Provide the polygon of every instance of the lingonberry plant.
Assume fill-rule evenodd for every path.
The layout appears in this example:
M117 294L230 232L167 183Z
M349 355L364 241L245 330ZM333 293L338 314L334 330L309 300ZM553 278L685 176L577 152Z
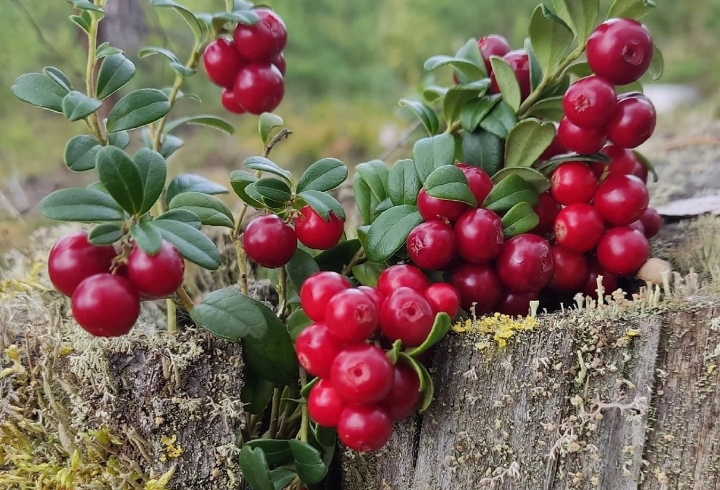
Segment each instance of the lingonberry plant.
M274 147L291 134L274 111L283 98L287 31L278 13L242 0L227 0L225 12L198 15L171 0L151 0L151 6L175 10L193 31L195 41L186 63L166 48L148 47L139 56L162 55L177 75L169 89L143 88L126 93L101 120L97 111L135 76L135 66L118 48L95 41L106 0L70 0L79 12L70 19L89 35L85 93L74 89L72 81L56 67L18 77L12 91L21 100L85 123L90 133L72 138L65 147L64 162L74 171L96 170L100 181L86 188L64 189L48 195L40 205L48 218L94 224L92 230L63 237L49 253L49 277L60 293L70 297L75 321L94 336L118 336L132 330L142 302L167 297L168 331L176 331L176 299L197 325L222 338L243 343L246 427L240 435L240 465L246 482L256 490L313 488L325 478L338 438L350 449L373 452L388 443L394 422L428 408L433 396L432 378L424 364L428 353L447 333L454 317L493 312L524 316L539 298L563 298L614 290L620 279L633 276L650 256L649 239L660 231L661 217L648 205L647 176L652 167L635 148L651 137L656 113L637 80L647 72L659 78L664 63L646 28L637 21L655 7L650 0L615 0L604 22L598 24L599 0L554 0L533 10L525 46L514 50L499 33L469 40L454 56L432 56L424 66L430 73L451 66L454 86L428 85L421 101L402 100L429 135L415 142L411 157L388 165L378 160L357 165L352 185L363 226L346 230L344 209L329 192L345 182L349 172L342 162L328 157L312 164L298 179L268 158ZM168 117L178 100L195 98L180 91L185 79L193 75L202 60L208 79L222 88L221 103L230 113L258 115L263 151L230 175L232 188L242 202L236 214L217 196L229 190L197 175L183 174L167 183L167 161L184 143L173 131L185 124L200 124L233 133L232 125L217 116ZM213 271L223 260L213 242L202 231L202 225L227 227L237 253L239 285L211 292L196 306L182 288L186 260ZM280 299L273 309L248 295L248 262L269 270ZM143 147L131 156L126 152L135 129L141 129ZM245 218L252 207L259 212L245 225Z

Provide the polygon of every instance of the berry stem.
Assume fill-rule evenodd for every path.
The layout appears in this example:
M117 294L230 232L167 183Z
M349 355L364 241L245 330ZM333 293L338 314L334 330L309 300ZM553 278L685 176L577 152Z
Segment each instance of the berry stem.
M96 57L97 51L97 41L99 22L100 20L95 12L90 12L91 16L91 21L90 30L88 33L88 55L86 69L86 91L88 97L94 98L96 89L95 84L95 72L97 61ZM90 130L101 145L106 145L107 141L101 130L97 112L95 112L84 119L85 122ZM95 0L94 3L101 8L105 5L105 0Z
M298 439L302 442L307 443L309 435L309 414L308 407L307 403L301 403L301 411L302 415L301 424L298 434ZM301 387L301 391L308 383L307 375L306 371L301 367L299 369L299 375Z
M264 150L263 155L264 158L268 158L272 150L281 140L289 138L290 135L292 135L292 131L288 129L284 128L279 131L267 145Z
M352 258L348 264L341 270L341 275L347 275L351 271L353 267L366 258L364 249L361 247Z
M185 310L189 312L195 307L194 303L185 289L184 286L181 285L176 292L180 303Z
M281 397L281 392L279 388L275 388L273 393L271 409L271 415L270 422L267 434L267 438L272 439L276 437L278 431L279 417L279 412Z
M279 299L277 316L283 321L286 319L287 313L287 272L285 266L282 266L279 271L279 281L277 290Z
M177 333L177 329L176 306L173 300L166 300L167 310L167 320L168 322L167 329L169 333L173 334Z

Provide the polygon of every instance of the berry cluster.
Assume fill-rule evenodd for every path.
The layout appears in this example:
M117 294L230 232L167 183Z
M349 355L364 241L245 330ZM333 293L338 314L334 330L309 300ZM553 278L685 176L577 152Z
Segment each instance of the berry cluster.
M157 254L151 256L133 244L126 259L111 245L96 246L89 242L87 232L77 232L62 238L54 246L49 254L48 265L49 277L58 291L71 298L73 315L80 326L95 336L111 337L123 335L129 332L139 316L141 299L152 300L170 296L182 285L185 267L183 258L170 242L163 241Z
M223 88L221 100L224 107L230 112L237 114L248 113L258 115L264 112L271 112L278 107L284 96L284 77L286 70L286 65L283 50L287 42L287 31L282 19L274 12L265 8L254 9L259 18L257 24L250 26L239 24L234 31L232 40L220 38L209 44L204 52L203 59L206 72L211 81Z

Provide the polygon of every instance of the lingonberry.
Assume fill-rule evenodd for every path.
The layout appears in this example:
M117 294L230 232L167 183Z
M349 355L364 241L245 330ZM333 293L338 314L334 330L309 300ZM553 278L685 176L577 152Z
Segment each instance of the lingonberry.
M233 89L223 88L221 98L221 102L224 108L230 112L236 114L244 114L247 112L240 105L235 97Z
M236 48L243 59L250 61L268 61L280 54L287 44L287 30L281 18L273 11L263 8L253 10L259 17L257 24L250 26L239 24L236 28L233 35Z
M462 215L454 226L457 252L463 259L475 263L487 263L494 259L501 249L504 239L501 219L492 211L480 207L469 211Z
M646 166L642 162L638 157L638 159L632 174L641 179L645 183L647 183L648 177L648 170Z
M382 272L378 279L377 288L386 298L395 291L398 287L407 287L421 293L429 286L429 282L426 276L418 268L408 265L400 264L389 267Z
M128 333L138 318L140 311L140 300L138 292L126 278L108 273L100 273L87 278L79 284L72 295L72 309L73 315L79 325L88 332L95 336L110 337L120 336Z
M331 212L328 220L323 219L318 213L309 206L304 206L295 221L295 230L298 240L306 246L313 249L326 250L335 246L339 241L344 231L344 221Z
M338 273L330 271L321 271L310 276L303 282L300 292L301 305L305 313L308 317L316 322L321 322L324 320L326 308L332 297L340 292L350 288L351 284L346 277Z
M499 313L511 316L528 316L530 312L530 302L539 300L539 292L522 292L506 291L495 309Z
M268 62L259 62L248 65L240 70L234 82L233 89L236 100L248 113L258 115L264 112L271 112L278 107L284 96L284 79L278 68Z
M465 263L455 270L452 275L450 283L458 290L461 296L461 303L463 308L469 312L473 307L475 314L479 315L493 311L494 308L501 298L503 293L501 285L494 267L488 264L479 264Z
M576 203L589 203L593 198L598 184L598 180L591 168L586 164L582 162L569 162L561 164L553 173L551 180L551 192L556 201L564 205Z
M530 66L528 54L524 49L510 51L501 58L508 63L512 69L519 84L521 93L521 97L523 100L527 98L531 92L530 73ZM494 73L491 73L491 89L493 93L501 93Z
M287 67L285 57L283 53L281 53L274 57L271 61L271 63L276 66L283 76L285 76Z
M113 258L118 254L112 246L97 246L90 243L86 232L76 232L61 238L51 249L48 260L48 271L50 279L56 289L66 296L71 296L79 284L88 277L105 272L109 272Z
M364 406L349 406L343 411L338 424L338 437L343 444L349 448L361 452L370 452L379 450L387 444L392 434L392 421L386 410L378 406Z
M598 298L597 290L598 288L598 278L602 277L601 284L604 292L604 296L613 292L617 289L617 277L602 268L595 257L594 257L589 260L588 267L588 276L584 284L580 290L584 295L589 296L594 299Z
M176 248L164 239L159 252L153 256L148 254L135 244L128 257L127 270L128 279L142 296L155 299L167 297L171 295L182 285L185 268L184 260Z
M637 158L632 150L626 149L613 145L607 145L600 152L610 158L610 163L607 165L600 163L594 163L592 167L598 179L602 180L610 175L625 175L632 174L638 161Z
M644 233L647 239L652 238L658 234L662 226L662 219L660 215L654 207L648 207L643 213L640 220L643 225Z
M615 85L626 85L639 79L648 69L652 60L653 50L653 43L649 31L641 24L634 20L622 18L608 20L596 28L588 39L586 51L588 63L595 74Z
M361 291L370 297L374 303L378 312L380 312L382 305L385 300L385 296L377 289L372 287L366 286L359 286L357 289Z
M414 347L423 343L432 329L435 315L427 299L418 291L405 287L399 287L387 296L380 313L380 329L384 336L392 342L400 339L404 347Z
M247 227L243 235L243 245L248 258L267 268L275 268L282 267L290 261L297 249L297 238L294 230L276 215L266 214L254 218Z
M448 314L451 318L455 318L459 312L461 300L459 291L451 285L446 283L435 283L426 289L424 295L428 301L434 313L444 312Z
M611 175L599 185L594 200L594 206L606 222L615 226L625 226L639 219L648 206L649 196L647 188L641 180L633 175Z
M368 405L382 400L390 391L392 387L394 372L393 366L383 350L373 345L367 344L360 344L348 347L339 353L332 362L330 377L333 385L344 400L350 404L361 404Z
M612 84L596 76L589 76L576 81L569 88L566 92L563 99L563 108L565 116L576 126L589 129L602 128L608 123L614 112L617 104L616 94Z
M496 269L501 283L511 290L518 292L534 292L539 291L546 286L553 277L554 267L554 260L550 246L547 241L538 235L530 234L521 234L510 239L504 244L496 261Z
M645 235L645 233L644 226L640 220L637 220L626 226L628 226L633 229L638 231L644 235Z
M336 427L340 419L342 413L347 406L346 403L328 379L320 379L312 388L308 397L308 408L309 414L319 425L327 427Z
M553 197L550 192L540 193L538 204L533 207L534 212L536 213L539 219L539 223L532 231L532 233L543 235L553 231L555 220L562 207Z
M323 378L329 377L332 363L336 357L344 349L344 344L336 338L324 324L320 323L314 323L304 328L297 337L295 341L295 348L297 357L300 364L309 374Z
M573 124L567 117L563 117L558 128L558 137L560 141L568 150L582 154L590 154L600 151L607 140L606 132L604 128L594 128L590 129L582 128Z
M440 270L448 264L455 254L455 236L452 227L444 221L437 219L422 223L413 229L408 236L407 241L407 249L410 258L415 265L423 269L430 270Z
M628 227L618 227L610 230L604 235L597 248L597 258L601 267L617 277L627 277L636 274L649 258L650 248L647 240L643 234Z
M585 252L594 248L602 237L605 230L602 217L596 209L588 204L578 203L567 206L559 213L556 219L554 228L556 241L558 245L580 252Z
M417 203L418 209L424 220L429 221L435 219L447 219L450 223L454 222L467 210L469 206L463 202L440 199L428 195L425 189L421 189L418 195Z
M588 267L587 260L584 254L561 246L553 246L552 251L555 265L554 274L548 286L555 291L570 292L578 292L587 280L588 274Z
M456 166L462 170L468 182L471 191L480 206L493 188L493 183L489 175L483 170L477 167L461 163Z
M380 406L385 408L393 421L401 421L411 414L414 410L420 398L420 380L415 370L406 363L399 361L394 367L394 379L393 386L389 394L380 402Z
M325 315L325 323L334 336L343 342L352 343L359 343L364 341L372 335L378 326L379 313L373 299L368 295L356 289L347 289L336 294L327 305Z
M245 63L237 51L232 41L223 38L219 38L209 44L205 50L203 56L204 67L209 79L214 83L222 87L232 89L236 76Z
M648 98L641 94L637 94L619 101L614 115L607 126L608 137L614 144L623 148L635 148L648 140L655 130L656 120L656 112L653 104Z
M492 67L490 61L490 56L497 56L502 57L509 53L510 49L510 46L506 38L497 34L492 34L487 36L480 38L477 43L488 74L492 74Z

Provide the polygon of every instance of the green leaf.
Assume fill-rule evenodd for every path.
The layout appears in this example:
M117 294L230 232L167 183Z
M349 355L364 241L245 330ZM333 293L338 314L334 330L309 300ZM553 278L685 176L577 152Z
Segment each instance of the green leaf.
M72 15L68 17L71 21L77 25L87 33L91 32L90 31L90 24L84 19L80 16L76 15Z
M95 112L100 108L102 104L99 100L90 98L78 91L71 91L62 99L62 106L64 115L71 121L76 121L84 118Z
M229 135L234 134L234 128L229 122L219 117L211 115L195 115L182 118L169 122L166 127L165 133L170 133L183 124L198 125L213 128Z
M219 337L233 342L252 337L260 339L267 334L268 328L262 304L232 288L225 288L213 292L207 295L200 304L196 305L190 313L192 318L198 325Z
M298 365L294 345L284 324L279 319L274 312L259 302L268 328L265 334L259 338L251 336L244 338L242 342L243 352L243 360L248 368L281 386L290 385L297 382L298 376Z
M259 179L242 170L236 170L231 173L231 184L234 191L243 201L252 207L257 208L263 208L265 207L263 203L250 197L246 191L247 187L251 184L253 184Z
M189 26L193 33L196 43L199 43L202 39L205 33L206 28L194 14L187 8L171 0L150 0L150 5L157 8L166 7L171 8L177 12ZM257 488L254 490L265 490Z
M272 113L266 112L260 115L259 122L259 131L262 141L265 146L270 142L273 129L282 127L284 123L283 119L279 116Z
M552 0L553 6L558 16L570 27L576 38L584 45L593 30L599 14L599 0Z
M361 285L373 287L377 287L377 282L381 273L387 267L383 264L370 262L365 262L352 267L352 273L354 277Z
M160 47L156 47L152 46L150 47L146 47L140 50L138 54L141 59L144 58L155 55L160 55L166 58L172 62L179 63L180 61L178 57L171 51L167 49Z
M636 157L643 165L653 177L653 181L656 182L659 180L659 177L656 170L650 161L642 154L638 151L634 150L633 151Z
M657 46L656 44L653 44L653 49L652 60L648 72L652 78L652 79L656 81L661 78L664 71L664 60L662 52Z
M372 222L372 202L371 195L372 193L370 187L360 175L356 173L353 179L353 193L355 198L356 206L364 223L369 224Z
M135 241L142 250L149 255L156 255L160 250L162 243L162 235L158 229L150 222L145 223L135 224L130 228L130 234Z
M389 172L388 181L388 193L393 205L416 204L418 194L422 186L417 173L414 162L410 159L403 159L395 162Z
M311 431L309 439L310 444L317 448L323 455L323 460L326 466L331 467L337 443L337 431L332 428L317 425L314 430Z
M650 0L615 0L609 10L607 18L628 18L637 20L651 13L656 7L655 3Z
M462 108L467 104L485 94L490 84L489 79L485 79L468 84L456 85L448 90L443 100L443 113L446 123L450 126L459 118Z
M316 256L315 259L321 271L328 271L341 272L357 253L360 249L361 245L359 239L345 240L332 248L324 251Z
M45 217L56 220L65 221L93 222L114 221L123 221L125 216L121 207L110 195L95 189L79 188L69 188L55 191L44 198L40 204L40 211Z
M162 145L160 151L161 155L166 159L170 158L170 157L184 145L184 141L180 138L172 135L164 135Z
M518 203L526 201L534 205L538 203L538 193L520 176L513 173L496 183L483 204L484 207L493 211L501 213L509 210Z
M96 164L100 180L112 197L130 214L139 214L142 209L144 195L143 188L143 182L137 165L124 151L112 146L106 146L97 152Z
M115 132L133 129L144 126L162 118L169 112L171 105L167 97L161 90L146 88L134 91L128 94L119 101L113 108L107 118L107 128L110 133Z
M169 209L185 209L192 212L199 217L202 224L213 226L224 226L230 228L234 228L234 219L231 211L223 201L212 195L195 192L185 192L174 197L169 204Z
M597 153L588 155L566 154L556 156L548 160L542 164L536 167L536 170L540 172L544 175L550 175L560 164L568 162L578 161L594 163L595 162L606 164L610 164L610 159L605 155L601 153Z
M407 99L401 99L398 104L402 107L406 107L411 110L420 121L423 126L430 136L437 134L439 130L439 120L434 110L420 102L414 101Z
M73 90L73 87L71 82L64 72L55 67L49 66L44 68L43 69L43 73L46 75L66 92L69 92Z
M376 262L383 262L387 260L405 244L410 231L423 221L416 207L411 205L404 205L391 208L381 214L372 224L368 232L366 253L369 260Z
M389 170L385 164L379 160L375 160L370 162L360 164L355 167L355 171L365 180L378 201L384 201L387 197L387 190L388 186Z
M459 119L463 130L470 132L475 131L482 121L502 98L500 94L496 94L483 97L466 103L461 109Z
M183 222L164 219L162 220L157 219L153 222L156 227L160 228L163 238L175 246L178 250L187 260L210 270L215 270L221 265L221 259L220 254L214 242L200 231L190 224Z
M241 400L244 405L244 410L249 413L255 415L260 414L264 411L273 395L275 384L255 373L248 370L243 371L243 384L241 392Z
M453 165L447 165L435 169L427 178L424 187L428 195L439 199L463 202L473 206L478 204L469 186L467 179L461 169Z
M328 469L323 461L321 453L316 449L308 444L295 439L292 439L288 441L292 455L295 461L295 465L297 473L303 482L312 484L319 483L326 476Z
M496 135L483 130L478 130L471 133L465 133L462 142L462 161L467 164L479 167L491 176L502 167L503 161L503 141Z
M116 54L121 54L124 52L120 49L112 46L107 42L105 42L97 47L96 54L96 59L102 59L109 56Z
M437 86L433 85L425 88L422 95L425 102L429 104L434 102L444 97L449 89L446 87Z
M250 169L273 174L280 177L285 180L290 184L292 184L292 174L288 171L283 169L273 162L266 158L258 156L248 157L244 162L244 166Z
M548 178L539 171L537 169L525 167L506 167L501 170L492 176L492 180L494 184L497 184L508 176L511 175L517 175L527 182L537 193L541 193L550 189L551 184Z
M147 148L140 148L134 156L133 160L138 169L142 183L143 196L142 201L142 205L139 212L143 214L149 211L161 195L167 178L167 166L164 159L161 154Z
M530 107L527 112L527 115L545 119L546 120L560 121L564 117L563 102L563 96L557 96L544 99L537 102Z
M298 193L306 190L327 191L334 189L344 182L348 175L348 169L341 161L333 158L324 158L310 165L300 178L296 187Z
M311 275L320 271L315 259L302 249L298 248L290 261L286 266L287 273L291 283L296 291L300 291L303 282Z
M250 10L246 10L242 11L228 12L224 12L218 13L213 15L213 20L217 19L223 21L237 23L245 25L256 25L259 19L256 13Z
M452 135L448 134L444 134L418 140L413 147L413 160L415 164L416 170L421 182L424 183L429 175L437 168L446 165L451 165L454 163L455 149L455 141Z
M294 341L302 330L307 326L314 322L303 312L302 308L298 308L288 317L287 322L287 328L292 340Z
M517 122L517 118L515 113L511 106L504 101L501 101L496 104L487 116L481 121L480 126L482 129L495 135L502 139L507 138L510 130L514 127Z
M63 113L62 101L67 92L55 82L47 75L40 73L22 74L17 78L11 88L14 95L23 102L58 113Z
M508 238L528 232L534 229L539 223L539 217L534 211L531 205L527 202L520 202L510 209L502 218L503 232L505 237Z
M108 144L119 148L124 150L129 145L130 141L130 137L128 131L123 131L121 132L113 133L109 135L108 140Z
M288 440L268 439L258 439L249 441L245 444L254 449L260 449L264 452L269 466L281 465L291 461L293 457Z
M562 21L544 10L543 6L538 6L533 12L530 23L529 33L533 48L540 67L545 74L551 73L565 57L568 50L572 43L574 37L572 33Z
M270 177L266 178L262 178L255 182L254 185L255 190L261 195L264 200L268 200L283 204L287 203L292 197L292 192L287 183L281 180Z
M422 393L421 399L417 407L419 412L422 413L429 408L434 396L434 385L431 376L423 364L405 353L400 352L398 362L403 362L409 365L416 373L420 381L420 387L419 389Z
M265 454L262 449L255 449L246 444L240 451L239 462L244 481L251 486L253 490L276 490L271 478L267 460Z
M229 193L228 189L221 185L195 174L181 174L172 180L167 188L166 197L168 203L176 196L184 192L198 192L212 195Z
M245 187L245 192L251 201L252 202L259 203L257 207L260 209L272 209L278 211L286 207L286 203L274 201L270 199L263 197L255 188L255 183L251 183Z
M536 119L525 119L517 124L510 132L505 144L505 167L530 167L552 143L556 133L554 124L547 122L542 122Z
M531 91L535 91L542 81L543 75L542 69L539 64L533 47L530 38L526 38L524 44L525 49L528 55L528 58L530 70L530 83Z
M312 190L307 190L298 194L298 196L301 199L321 216L326 221L330 219L330 211L344 221L345 218L345 213L341 205L338 201L328 194L320 191Z
M406 354L410 356L418 356L440 342L446 335L449 331L451 326L452 320L447 313L442 312L437 314L431 331L426 339L422 344L407 351Z
M495 76L496 80L504 101L512 108L513 112L517 112L521 103L521 91L519 83L514 71L510 66L503 58L496 56L491 56L490 60Z
M136 71L135 65L127 58L122 54L114 54L104 58L99 73L97 81L96 95L99 99L103 99L111 95L124 86L132 79Z
M485 68L481 57L479 64L474 60L441 55L432 57L425 62L424 69L429 72L434 71L443 66L449 65L462 74L469 80L479 80L486 77ZM475 40L469 40L465 47L467 47L466 55L472 53L471 42L480 53Z
M102 8L96 5L90 0L69 0L72 5L76 8L82 10L94 11L95 12L102 13L104 12Z
M170 220L185 223L191 226L196 229L200 230L202 225L198 216L193 213L187 210L181 209L174 209L176 210L171 210L164 213L155 218L155 221L162 220Z
M476 70L468 70L468 68L464 66L455 66L455 69L468 78L472 80L476 78L486 78L487 76L486 68L476 39L471 38L459 49L455 56L458 59L470 62ZM480 72L481 76L477 77L476 72Z
M118 241L122 238L122 225L115 223L104 223L96 226L89 232L88 241L96 245L107 245L112 244Z
M95 168L96 158L97 153L102 147L93 137L86 135L79 135L70 139L66 145L63 159L65 163L71 170L79 172L89 170Z
M276 468L270 472L272 481L275 487L275 490L283 490L296 478L297 474L294 472L284 468Z

